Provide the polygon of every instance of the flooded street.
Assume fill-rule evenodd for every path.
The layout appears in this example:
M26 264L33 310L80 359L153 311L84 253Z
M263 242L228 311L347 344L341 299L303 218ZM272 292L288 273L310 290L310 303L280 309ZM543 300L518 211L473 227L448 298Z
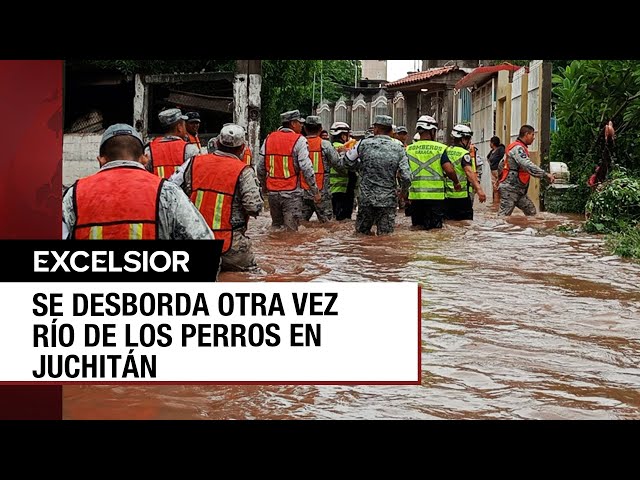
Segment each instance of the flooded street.
M306 222L297 234L269 233L269 212L250 222L249 231L263 273L222 273L222 282L281 281L356 282L414 281L422 283L422 386L64 386L64 419L450 419L609 419L640 418L640 265L606 254L601 237L563 233L556 228L560 225L578 227L581 218L544 213L530 220L517 213L505 223L489 207L477 205L475 222L449 222L442 231L411 231L409 218L400 213L396 220L396 233L387 237L364 237L354 234L353 222L322 224Z

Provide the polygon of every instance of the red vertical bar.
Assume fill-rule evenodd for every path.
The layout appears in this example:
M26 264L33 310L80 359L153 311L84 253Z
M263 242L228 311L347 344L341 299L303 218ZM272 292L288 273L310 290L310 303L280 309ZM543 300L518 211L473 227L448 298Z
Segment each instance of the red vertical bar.
M28 61L0 60L0 130L2 134L2 154L0 158L0 239L61 239L62 150L63 140L63 74L64 62L60 60ZM1 386L0 391L0 419L62 419L62 386ZM5 252L5 260L11 256L11 252Z

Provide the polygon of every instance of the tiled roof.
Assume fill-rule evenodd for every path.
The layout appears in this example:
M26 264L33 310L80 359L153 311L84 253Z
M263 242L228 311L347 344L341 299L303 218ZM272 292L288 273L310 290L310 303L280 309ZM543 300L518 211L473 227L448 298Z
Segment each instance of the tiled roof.
M490 78L493 74L503 70L514 72L522 67L506 64L499 64L501 65L479 67L475 69L470 73L458 81L455 86L458 90L462 88L471 86L475 84L481 84Z
M421 82L430 78L446 74L459 69L459 67L455 65L452 66L440 67L414 73L412 73L405 77L392 82L386 83L385 88L392 87L405 86Z

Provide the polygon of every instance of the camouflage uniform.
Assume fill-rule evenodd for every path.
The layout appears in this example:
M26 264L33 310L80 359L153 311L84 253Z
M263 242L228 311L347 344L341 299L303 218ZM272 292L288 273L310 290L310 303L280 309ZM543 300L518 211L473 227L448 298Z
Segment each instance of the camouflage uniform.
M187 144L184 153L184 160L185 162L190 159L196 155L200 154L200 150L198 149L197 145L193 144ZM147 145L145 148L145 155L150 159L146 165L146 169L151 172L153 172L153 160L149 146ZM180 139L180 137L172 135L165 135L160 142L169 141Z
M332 197L330 191L330 168L338 164L338 154L336 150L328 140L322 140L321 148L322 150L322 160L324 168L324 178L323 185L319 186L321 195L321 203L315 204L312 193L307 190L303 190L302 216L304 220L309 221L315 211L317 217L320 222L325 222L331 220L333 215Z
M159 211L158 238L163 240L176 239L214 239L213 233L202 216L189 199L180 189L177 185L165 181L162 185L159 201ZM63 198L62 207L63 220L68 229L72 232L76 222L76 217L73 202L74 185L67 190ZM104 165L100 171L118 167L140 168L144 169L143 165L135 161L121 160L123 161L112 161Z
M246 236L247 224L247 216L257 217L262 210L263 202L258 181L254 169L248 166L242 170L237 182L232 205L231 218L231 223L233 230L231 248L222 255L222 271L241 271L251 269L257 266L250 239ZM169 181L181 186L186 195L190 197L192 192L192 163L190 159L176 171ZM241 162L243 161L231 153L215 150L214 155L224 156L236 159ZM225 132L224 128L219 135L223 136ZM238 140L244 142L244 136Z
M505 180L499 184L498 189L500 196L499 216L510 216L516 206L522 210L525 215L530 216L537 214L535 206L527 195L529 183L525 185L519 180L518 173L520 169L528 171L534 177L541 178L545 176L546 172L532 162L524 148L519 144L510 150L506 158L509 163L509 172ZM502 172L505 158L499 163L498 172Z
M303 191L298 180L296 188L291 191L282 191L268 192L269 209L272 217L272 226L276 228L283 228L297 232L300 218L302 218L302 205ZM305 137L301 135L293 146L293 161L296 174L302 174L310 187L312 196L318 192L312 163L309 157L308 143ZM257 175L263 190L266 191L266 178L267 174L265 162L265 140L262 144L259 153L260 157L257 166ZM301 118L298 110L281 114L282 122ZM285 132L292 132L293 130L289 128L280 127L279 130Z
M158 114L158 118L161 124L165 127L169 127L175 124L181 120L189 120L188 116L182 114L181 109L173 108L161 112ZM184 154L184 162L196 155L201 154L200 150L196 144L188 144L185 149ZM149 160L146 165L147 171L154 172L151 150L148 145L145 148L145 154ZM172 135L164 135L160 142L172 141L178 139L186 140L183 138Z
M347 168L358 170L361 178L356 221L356 232L369 234L373 225L377 226L377 235L393 233L397 206L397 191L396 177L399 172L402 193L406 194L411 182L411 176L405 147L386 135L377 135L362 140L352 149L339 158ZM375 118L375 124L391 126L391 117L380 115Z

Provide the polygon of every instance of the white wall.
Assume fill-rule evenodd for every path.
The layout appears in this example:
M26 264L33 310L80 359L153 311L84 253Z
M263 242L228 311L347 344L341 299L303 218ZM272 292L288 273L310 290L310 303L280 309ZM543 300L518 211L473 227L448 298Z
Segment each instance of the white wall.
M97 159L102 133L98 134L65 134L63 141L63 185L70 186L79 178L89 175L98 171L99 167Z

